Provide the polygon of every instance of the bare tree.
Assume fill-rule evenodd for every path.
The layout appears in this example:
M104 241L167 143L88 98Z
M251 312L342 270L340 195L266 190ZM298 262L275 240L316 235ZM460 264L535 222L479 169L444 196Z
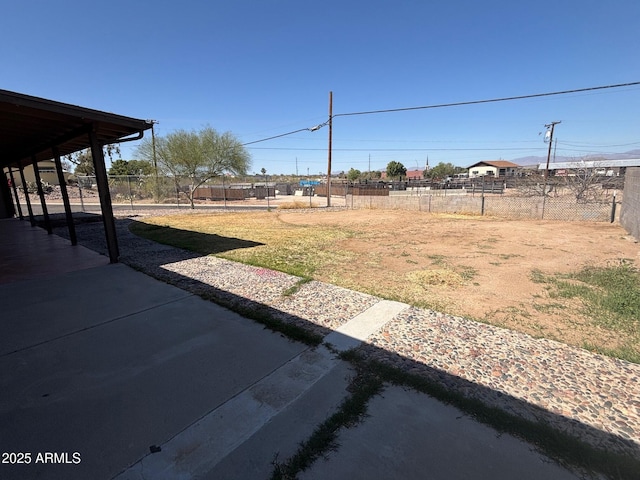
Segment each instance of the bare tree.
M590 161L587 164L584 159L577 162L578 166L569 173L565 178L565 185L572 193L578 202L586 202L601 201L603 197L603 191L600 180L605 169L602 161L598 162ZM579 165L581 161L583 165L581 169Z

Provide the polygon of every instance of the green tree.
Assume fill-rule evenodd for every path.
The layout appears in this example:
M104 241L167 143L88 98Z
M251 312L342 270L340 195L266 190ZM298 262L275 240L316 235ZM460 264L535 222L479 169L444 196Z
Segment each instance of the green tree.
M111 167L108 172L109 175L151 175L154 170L152 163L145 160L131 160L129 161L118 159L113 161Z
M128 170L128 162L121 159L116 159L112 164L108 172L109 175L129 175Z
M209 180L225 173L240 175L246 174L250 164L250 155L241 143L229 132L221 134L211 127L206 127L198 132L194 131L177 130L163 137L156 137L156 155L158 166L162 171L173 178L176 187L180 192L182 180L189 179L189 187L186 193L193 209L194 207L193 197L196 189ZM138 148L137 153L139 157L149 162L153 162L153 148L151 139L144 139Z
M394 161L390 161L386 169L387 177L392 179L396 178L400 178L406 175L406 167L402 163Z
M75 165L74 174L77 176L93 176L95 172L91 151L87 149L67 156L67 158L71 163Z
M350 181L355 181L359 179L361 177L362 173L361 171L357 169L352 168L348 171L347 175L347 179Z
M92 154L90 149L85 149L65 156L65 161L73 165L75 165L74 174L78 176L91 176L95 175L95 170L93 162ZM113 160L114 155L120 156L120 149L118 144L109 144L104 147L104 155Z
M446 163L440 162L426 173L426 178L437 179L442 179L448 176L452 176L456 173L467 171L464 168L455 166L451 163Z

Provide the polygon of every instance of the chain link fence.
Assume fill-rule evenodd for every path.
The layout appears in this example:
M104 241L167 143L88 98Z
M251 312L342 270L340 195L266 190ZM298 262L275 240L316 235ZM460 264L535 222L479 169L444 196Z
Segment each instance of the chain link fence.
M513 219L541 219L567 221L615 221L622 198L624 178L550 178L536 177L532 178L478 180L442 183L436 188L416 182L408 182L404 185L395 185L389 196L378 197L349 195L347 199L347 206L355 208L405 209L437 213L461 214L499 217Z
M139 176L132 176L108 176L111 198L113 203L136 203L179 204L188 203L192 193L194 201L239 201L253 198L261 200L278 195L295 195L308 196L310 188L315 195L314 186L304 186L310 182L302 177L296 181L289 178L286 182L276 176L260 178L248 176L244 178L236 178L231 181L219 177L196 187L191 177ZM97 197L97 188L95 176L78 176L76 185L68 186L69 191L78 190L77 196L85 199Z
M516 219L532 219L596 221L613 221L617 219L624 186L624 177L582 176L547 178L536 175L527 177L457 179L436 182L429 180L398 182L383 182L355 183L340 179L332 181L331 195L345 197L347 207L357 208L403 209L439 213L482 215ZM327 196L327 187L320 179L312 181L307 177L297 177L249 176L231 181L219 178L198 187L193 191L194 202L222 201L239 202L251 198L259 200L279 195L306 196ZM132 208L137 204L188 204L193 182L189 177L177 178L151 175L129 176L109 176L109 188L113 204L130 204ZM95 176L80 176L67 187L73 211L83 211L92 204L100 204ZM44 189L48 200L62 200L58 186ZM27 189L34 201L38 202L35 185L27 185ZM19 197L24 197L23 189L19 189Z

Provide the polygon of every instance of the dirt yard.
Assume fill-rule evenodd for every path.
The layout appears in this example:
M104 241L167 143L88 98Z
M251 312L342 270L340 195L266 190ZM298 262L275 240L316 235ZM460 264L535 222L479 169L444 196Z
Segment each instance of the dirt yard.
M418 304L438 310L525 332L537 337L544 337L579 346L589 344L607 348L616 348L628 341L620 335L597 326L580 314L580 305L574 300L551 298L543 283L535 283L530 276L536 270L548 274L576 271L585 265L604 266L627 259L640 264L640 245L618 225L605 223L556 222L542 221L516 221L399 211L365 210L319 211L313 214L291 211L278 214L282 222L294 225L321 225L357 231L357 235L336 242L331 248L337 252L346 252L348 261L322 267L314 275L317 279L345 286L358 286L368 292Z

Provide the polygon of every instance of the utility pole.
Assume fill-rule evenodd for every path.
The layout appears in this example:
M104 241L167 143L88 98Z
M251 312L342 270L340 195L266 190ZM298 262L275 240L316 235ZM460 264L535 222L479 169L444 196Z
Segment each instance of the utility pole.
M549 166L551 151L553 140L554 127L562 121L556 121L549 124L545 125L549 132L549 143L547 159L546 166L544 174L543 191L542 215L541 218L544 219L544 216L546 204L546 194Z
M548 176L549 167L551 152L553 141L554 129L555 125L560 124L562 121L556 121L544 126L549 130L550 134L548 152L544 176L545 184L545 190L546 188L546 183Z
M152 147L153 163L155 175L155 202L158 203L159 201L159 179L157 162L156 155L156 145L155 136L154 125L160 123L156 120L149 119L151 120L146 120L146 124L151 124L152 142Z
M328 132L328 160L327 183L327 207L331 207L331 183L332 143L332 91L329 91L329 105Z

